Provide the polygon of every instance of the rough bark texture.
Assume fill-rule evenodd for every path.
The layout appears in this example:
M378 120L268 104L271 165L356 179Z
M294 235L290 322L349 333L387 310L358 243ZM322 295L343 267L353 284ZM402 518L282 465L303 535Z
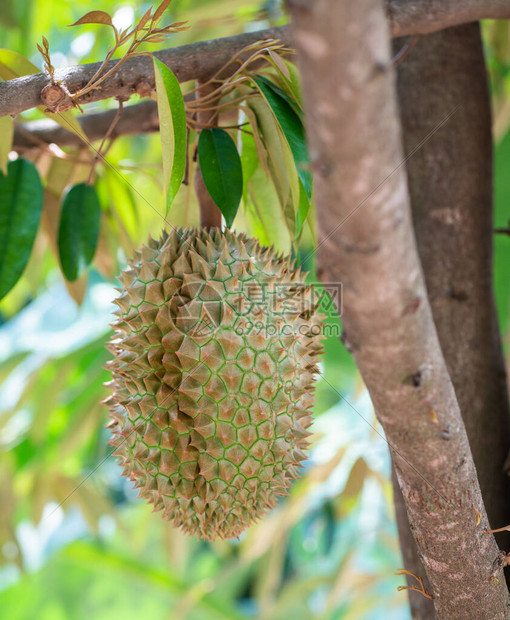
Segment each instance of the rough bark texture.
M422 579L426 592L432 591L423 562L421 561L412 531L410 526L406 508L405 501L400 488L394 467L392 467L392 474L393 496L395 510L395 514L402 556L405 568L416 576ZM407 592L409 600L410 609L413 620L432 620L435 616L434 601L426 597L422 594L412 589L408 589ZM418 582L412 576L406 575L406 582L409 587L416 586Z
M13 149L17 150L40 146L44 144L55 143L60 146L84 144L79 136L69 131L51 119L46 118L40 120L23 123L15 128L13 140ZM140 103L124 107L121 117L111 135L115 137L122 135L129 135L159 131L159 123L157 105L155 101L149 100ZM91 113L76 117L91 142L102 139L108 130L118 110L113 109L105 111Z
M413 34L424 34L444 28L485 18L510 18L510 3L506 0L385 0L391 36L395 37ZM237 52L244 47L259 40L271 38L279 39L287 45L291 45L291 35L288 27L283 26L260 31L163 50L154 54L173 70L180 82L203 78L218 70ZM127 62L110 78L78 101L81 105L117 96L127 98L136 93L146 97L154 87L152 61L147 57L137 57ZM49 85L49 78L42 73L0 83L0 116L16 114L41 104L41 91ZM101 64L94 63L56 71L56 80L63 83L71 94L86 84ZM106 66L111 69L115 60ZM309 0L300 0L303 5Z
M157 52L154 55L171 68L180 82L209 77L216 72L237 53L243 48L262 39L280 39L285 45L290 42L288 29L284 27L277 27L251 33L196 43ZM83 104L118 96L126 99L136 93L147 97L155 87L152 61L147 55L126 61L111 77L107 79L96 89L91 91L77 101ZM49 78L43 74L35 74L0 83L0 117L9 114L16 114L41 104L40 94L43 88L49 84ZM55 79L64 84L71 94L76 92L85 85L98 69L100 62L56 70ZM107 65L107 69L113 67L116 61L112 61Z
M417 240L433 314L441 345L461 410L478 474L482 494L492 528L497 528L510 523L510 478L502 469L510 447L510 418L505 368L492 288L492 150L490 101L479 25L475 23L453 28L421 38L412 53L398 69L398 87L405 151L409 152L426 135L456 106L463 105L449 122L410 159L407 166L412 209ZM508 549L510 543L508 533L496 535L501 548Z
M311 160L314 172L321 243L319 247L319 273L325 280L343 282L343 322L348 340L389 442L414 535L426 568L438 618L506 618L508 593L501 569L497 565L498 549L494 538L485 532L488 522L464 425L438 340L414 238L405 172L400 167L403 157L387 28L380 0L359 0L355 2L290 0L289 5L293 23L293 35L302 72Z
M392 35L396 37L411 34L428 34L448 27L476 21L482 19L505 19L510 18L510 3L506 0L389 0L388 5L388 16L390 20L392 31Z

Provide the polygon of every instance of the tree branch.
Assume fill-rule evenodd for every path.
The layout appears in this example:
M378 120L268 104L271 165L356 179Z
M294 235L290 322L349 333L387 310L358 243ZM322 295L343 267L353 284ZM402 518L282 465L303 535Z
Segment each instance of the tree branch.
M414 34L426 34L453 26L485 19L510 19L510 3L506 0L390 0L388 4L388 16L390 21L392 36L396 37Z
M497 565L498 548L493 537L485 532L488 522L461 413L438 340L414 238L403 158L386 23L380 0L361 0L354 2L288 0L301 70L311 159L314 172L320 234L319 274L323 280L343 283L343 323L352 351L388 439L413 532L431 584L436 611L440 618L505 618L508 594L501 567Z
M398 70L398 88L404 134L405 151L409 153L422 137L431 131L450 110L462 102L462 107L449 123L408 161L408 170L412 209L419 250L434 318L442 348L464 420L488 516L493 528L510 523L510 479L504 471L504 463L510 447L510 417L504 360L494 300L492 261L493 247L492 146L490 101L479 24L468 24L421 38L413 53ZM502 548L508 548L510 540L508 534L499 540Z
M82 140L75 134L67 130L53 120L46 118L17 125L14 132L13 143L13 150L21 150L39 146L43 143L55 143L61 146L84 144ZM156 102L149 100L139 103L124 107L123 113L112 134L113 137L159 131L159 124L157 106ZM91 142L102 139L108 130L116 114L116 109L90 113L76 117Z
M395 37L416 34L425 34L451 26L488 18L510 18L510 5L508 0L445 0L433 2L429 0L387 0L387 14L391 35ZM292 44L289 28L284 26L158 51L155 55L172 69L181 83L195 78L201 80L216 72L236 53L244 47L261 39L280 39L287 47ZM153 66L148 57L137 57L127 61L119 70L96 89L79 99L78 104L85 104L117 96L128 97L136 93L147 97L154 88ZM49 78L42 73L26 76L0 83L0 116L13 115L41 104L41 90L50 84ZM72 93L85 85L102 63L95 63L58 70L54 77ZM117 61L112 61L106 65L108 71Z
M219 39L201 42L155 52L155 56L170 67L180 82L184 82L194 79L205 79L221 69L236 54L245 47L262 39L279 39L286 45L290 44L289 33L287 27L277 27L250 33ZM118 96L127 98L136 93L144 97L148 97L155 87L152 62L149 57L144 56L133 58L125 62L111 77L107 79L97 88L78 100L79 105ZM43 74L35 74L0 83L0 116L16 114L41 104L41 90L49 84L49 78ZM71 94L84 86L97 70L102 63L94 63L58 70L55 74L55 79L64 84ZM107 64L107 70L114 66L115 60Z

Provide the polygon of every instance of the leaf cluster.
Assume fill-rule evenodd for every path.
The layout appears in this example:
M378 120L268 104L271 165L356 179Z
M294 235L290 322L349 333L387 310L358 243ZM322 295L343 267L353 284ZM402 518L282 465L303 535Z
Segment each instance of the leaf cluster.
M187 225L194 221L197 203L189 182L199 165L206 188L223 215L227 226L243 230L285 253L296 248L306 225L313 238L314 222L309 216L312 199L312 186L303 120L299 79L296 68L287 57L293 52L274 40L263 40L239 50L212 78L184 92L171 69L154 56L153 61L160 128L164 214L160 216L166 226ZM105 191L106 186L122 184L123 174L105 158L114 144L114 128L122 114L123 104L119 101L119 111L97 150L90 144L71 111L51 115L66 128L78 134L88 148L72 149L43 144L26 153L35 163L25 162L36 179L37 199L30 203L21 201L22 188L12 175L21 162L7 164L10 145L0 152L1 184L8 188L0 205L0 222L18 209L23 210L23 218L33 223L32 234L19 240L14 231L4 230L7 248L10 242L20 248L16 269L7 261L0 262L0 294L5 295L19 280L29 261L39 228L43 228L72 295L78 302L83 298L87 270L93 261L110 278L118 263L118 246L127 256L133 251L132 220L124 205L106 206L111 199ZM97 24L112 28L115 40L95 74L84 87L70 96L75 99L90 91L115 72L127 58L148 53L140 50L140 44L155 42L185 28L185 22L179 21L166 26L158 25L171 0L165 0L155 10L149 9L133 27L119 31L106 11L90 11L72 25ZM0 73L10 77L31 71L30 62L4 49L0 54ZM47 39L43 37L43 45L38 47L52 80L54 76ZM127 45L127 50L112 67L110 62L120 47ZM139 194L136 189L126 187L123 192ZM10 118L6 133L13 132Z

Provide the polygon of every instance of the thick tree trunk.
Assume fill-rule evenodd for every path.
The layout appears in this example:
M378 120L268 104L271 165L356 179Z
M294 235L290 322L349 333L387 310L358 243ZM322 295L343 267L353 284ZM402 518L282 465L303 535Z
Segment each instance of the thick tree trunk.
M486 533L488 522L461 413L438 340L414 238L401 141L387 26L380 0L359 0L352 2L333 0L289 0L293 29L302 75L311 161L314 173L321 242L319 246L319 272L325 280L343 282L343 324L354 356L366 384L390 446L411 525L431 586L438 618L506 618L508 593L497 559L499 553L494 538Z
M424 587L427 592L431 592L432 589L429 582L424 565L420 558L413 534L410 526L404 499L398 481L394 467L392 467L392 475L393 495L395 510L395 514L404 567L414 575L422 580ZM435 616L434 601L413 589L408 589L408 594L410 609L413 620L432 620ZM406 575L406 580L409 587L418 585L416 579L409 575Z
M441 345L462 413L490 523L493 529L510 523L510 479L502 469L510 447L510 418L504 361L492 290L492 152L490 103L479 24L469 24L422 37L411 54L398 69L398 88L405 148L407 154L458 105L462 106L449 122L409 159L407 166L414 224L431 306ZM498 535L499 545L507 550L510 544L508 533ZM393 49L398 49L405 41L397 40ZM415 570L415 562L410 561L406 568ZM409 549L403 555L411 558Z

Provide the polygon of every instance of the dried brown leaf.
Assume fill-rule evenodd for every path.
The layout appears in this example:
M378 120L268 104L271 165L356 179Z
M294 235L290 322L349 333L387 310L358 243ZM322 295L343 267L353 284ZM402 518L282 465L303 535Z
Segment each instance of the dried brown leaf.
M74 26L84 24L99 24L108 25L113 27L112 18L107 12L99 10L91 11L69 26Z
M140 20L135 29L136 32L139 32L146 24L150 18L151 16L152 8L150 8Z
M270 57L273 61L276 66L284 76L286 78L290 81L291 79L290 72L287 66L279 54L276 53L270 49L268 49L268 53Z
M156 23L161 17L170 4L172 0L163 0L155 12L153 17L152 20L153 23Z

